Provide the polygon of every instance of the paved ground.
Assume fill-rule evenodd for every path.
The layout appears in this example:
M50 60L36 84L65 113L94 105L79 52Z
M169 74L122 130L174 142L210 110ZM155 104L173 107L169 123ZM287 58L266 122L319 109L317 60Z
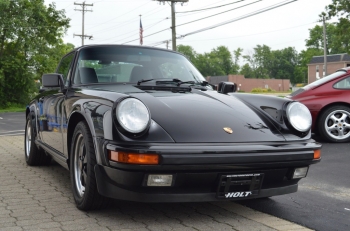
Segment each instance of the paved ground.
M84 212L80 211L75 207L71 191L68 171L56 164L44 167L28 167L24 161L23 136L1 136L0 141L0 230L48 230L52 231L59 230L121 230L125 231L134 230L140 231L161 230L176 230L180 231L193 230L245 230L249 231L254 230L266 231L271 230L310 230L296 224L251 209L231 202L200 203L150 204L112 201L110 207L101 211Z
M25 122L25 112L17 113L19 112L15 112L13 113L0 113L0 136L20 135L24 134Z

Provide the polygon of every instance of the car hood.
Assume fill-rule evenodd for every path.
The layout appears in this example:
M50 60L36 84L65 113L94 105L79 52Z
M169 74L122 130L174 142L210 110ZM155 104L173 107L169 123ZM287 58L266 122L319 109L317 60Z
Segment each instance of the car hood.
M279 141L285 141L284 137L280 134L274 134L257 114L250 108L240 100L232 96L225 95L212 91L200 91L194 90L190 93L156 92L148 92L145 94L130 94L130 95L143 101L148 107L151 113L151 118L158 124L177 142L250 142ZM232 130L231 134L223 129Z
M145 91L129 86L124 86L123 91L118 87L108 86L98 93L99 97L107 98L114 101L121 97L129 95L141 100L149 109L151 114L151 118L169 134L175 142L180 143L210 143L214 142L219 143L232 142L236 143L243 142L271 142L286 141L281 133L275 131L276 129L272 132L268 126L252 109L239 99L233 96L221 94L211 90L203 91L194 89L190 92L152 91ZM232 130L231 134L225 131L225 127ZM90 94L97 91L89 91Z

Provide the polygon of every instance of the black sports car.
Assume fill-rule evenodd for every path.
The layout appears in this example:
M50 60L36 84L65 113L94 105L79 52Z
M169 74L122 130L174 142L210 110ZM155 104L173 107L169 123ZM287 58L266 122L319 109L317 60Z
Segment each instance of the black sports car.
M70 171L73 195L78 208L84 210L98 208L107 202L107 198L145 202L183 202L248 199L265 197L296 192L299 180L307 175L309 164L319 163L321 145L313 140L310 133L311 117L309 111L303 104L287 99L269 96L235 93L235 83L221 82L216 91L183 55L172 51L138 46L104 45L79 47L63 57L55 73L42 75L42 90L28 106L26 112L25 158L28 165L48 164L53 159Z

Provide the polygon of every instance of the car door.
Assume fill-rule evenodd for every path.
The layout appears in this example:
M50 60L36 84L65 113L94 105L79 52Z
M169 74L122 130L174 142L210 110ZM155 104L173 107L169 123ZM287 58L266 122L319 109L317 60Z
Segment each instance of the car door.
M66 130L66 117L64 107L64 100L65 96L60 88L55 88L49 90L45 92L45 96L39 99L39 104L41 104L42 110L40 110L40 122L42 125L40 130L41 132L42 141L57 151L63 154L64 153L64 149L63 134ZM75 53L73 52L63 57L55 73L63 74L62 75L67 86L70 75L70 71L74 58Z

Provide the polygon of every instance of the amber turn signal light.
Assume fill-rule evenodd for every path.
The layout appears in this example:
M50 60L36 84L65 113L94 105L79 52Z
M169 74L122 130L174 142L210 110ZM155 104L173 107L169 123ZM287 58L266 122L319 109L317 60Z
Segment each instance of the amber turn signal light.
M321 151L319 148L318 150L314 150L314 159L320 159L321 157Z
M136 164L151 165L155 165L159 164L159 156L156 154L133 153L132 153L116 151L109 151L109 158L111 161L120 162L118 163Z

